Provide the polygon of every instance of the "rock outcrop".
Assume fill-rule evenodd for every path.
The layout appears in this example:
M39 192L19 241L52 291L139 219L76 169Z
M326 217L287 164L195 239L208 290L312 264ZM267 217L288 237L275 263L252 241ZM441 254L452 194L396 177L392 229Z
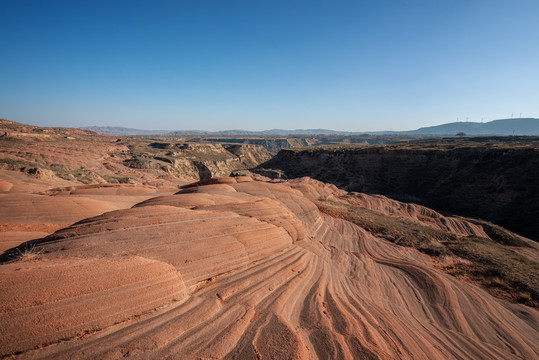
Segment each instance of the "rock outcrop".
M240 144L249 144L258 145L263 147L270 152L275 153L284 148L293 148L310 146L318 142L317 138L299 137L293 137L279 138L265 137L261 138L253 137L234 137L230 138L218 137L202 137L201 140L209 142Z
M145 138L127 137L119 139L97 134L90 131L65 128L43 128L15 123L5 120L0 120L0 133L5 129L6 136L0 137L0 169L20 171L39 177L56 177L69 181L86 184L127 183L159 186L163 185L174 185L219 176L229 176L233 171L252 168L270 159L271 155L263 146L246 144L190 143L174 138Z
M141 358L221 358L225 359L270 358L308 359L319 358L348 359L433 359L464 358L493 359L538 358L539 314L536 309L496 299L481 289L446 274L435 267L427 256L413 249L393 244L349 222L321 213L314 201L322 197L337 201L347 195L371 208L422 223L431 217L444 224L443 216L421 208L397 209L405 205L375 197L356 197L330 185L307 179L276 183L258 178L238 177L205 180L185 187L175 194L155 197L141 202L132 208L113 211L76 223L41 240L37 246L40 255L26 257L0 266L0 333L0 355L24 358L115 358L126 356ZM454 220L444 229L449 233L481 231Z
M22 172L0 170L0 253L16 246L25 241L41 238L78 221L113 210L127 208L146 199L160 195L174 193L178 188L166 187L158 187L128 184L108 184L82 185L55 177L44 179L34 177Z
M154 142L149 144L142 142L136 142L131 139L129 143L130 150L124 154L128 157L122 163L127 167L144 171L152 170L167 174L175 178L186 180L202 180L220 176L227 176L236 170L253 168L259 164L270 159L271 155L262 147L255 145L248 145L205 143L165 142Z

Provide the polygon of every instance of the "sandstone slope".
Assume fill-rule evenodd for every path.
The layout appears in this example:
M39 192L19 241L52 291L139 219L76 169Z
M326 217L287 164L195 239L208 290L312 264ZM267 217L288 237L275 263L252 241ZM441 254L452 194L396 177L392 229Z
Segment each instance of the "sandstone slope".
M41 238L78 221L113 210L128 208L141 201L163 194L170 194L176 191L174 187L157 187L127 184L115 184L81 185L74 182L52 177L45 180L34 177L22 172L0 170L0 252L4 251L17 246L23 242Z
M141 202L132 208L113 211L76 223L43 239L38 246L41 254L0 265L0 305L0 355L24 358L152 358L309 359L313 358L372 359L449 359L453 358L502 359L539 359L539 313L533 308L500 300L475 286L450 276L436 268L429 257L413 249L394 244L350 222L321 213L314 201L320 198L342 201L343 192L332 186L307 179L279 183L239 177L213 179L185 187L176 194L155 197ZM454 218L444 223L443 217L419 208L399 210L400 204L358 197L356 200L420 223L426 222L451 234L483 231L478 225Z

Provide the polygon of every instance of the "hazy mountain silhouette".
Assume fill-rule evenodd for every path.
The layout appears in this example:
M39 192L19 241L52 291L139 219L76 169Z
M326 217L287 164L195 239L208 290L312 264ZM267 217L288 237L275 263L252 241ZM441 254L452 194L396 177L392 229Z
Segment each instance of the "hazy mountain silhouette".
M468 135L501 135L505 136L510 135L531 135L535 136L539 135L539 119L533 118L518 118L514 119L504 119L496 120L484 123L470 122L457 122L428 127L424 127L417 130L401 132L407 134L436 135L454 135L460 132L462 132Z
M131 128L122 127L102 126L88 126L86 127L81 127L80 129L88 130L96 132L100 134L114 136L120 136L141 135L163 135L171 132L167 130L147 130Z
M454 136L459 133L463 133L468 136L491 135L505 136L516 135L539 136L539 119L535 118L516 118L514 119L500 119L484 123L472 122L456 122L421 128L416 130L402 131L351 132L330 130L328 129L299 129L293 130L275 129L260 131L252 131L237 129L220 131L184 130L175 131L161 130L144 130L121 127L93 126L87 127L83 127L80 129L90 130L107 135L125 136L130 135L203 135L232 136L236 135L269 136L312 135L357 135L364 134L387 135L391 134L402 135L422 135L445 136Z

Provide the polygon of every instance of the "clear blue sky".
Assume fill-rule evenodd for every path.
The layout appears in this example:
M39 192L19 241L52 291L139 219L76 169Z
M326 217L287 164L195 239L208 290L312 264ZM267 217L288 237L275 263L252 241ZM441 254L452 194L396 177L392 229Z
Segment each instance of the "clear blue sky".
M410 129L460 120L479 121L513 116L539 117L539 0L358 0L338 1L262 0L118 1L85 1L1 0L0 8L0 118L42 126L73 126L106 125L150 129L194 129L217 130L240 128L249 130L315 128L357 131Z

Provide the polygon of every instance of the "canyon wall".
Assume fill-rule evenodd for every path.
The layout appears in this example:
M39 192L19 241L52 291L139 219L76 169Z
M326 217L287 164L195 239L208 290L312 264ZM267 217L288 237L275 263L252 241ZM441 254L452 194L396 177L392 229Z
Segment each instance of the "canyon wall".
M62 128L44 128L26 125L0 119L0 169L20 171L38 178L55 178L87 184L110 183L127 183L149 185L176 185L181 182L187 182L206 179L216 176L228 176L232 171L252 168L271 158L271 154L262 146L250 144L229 144L190 142L168 137L141 138L133 137L116 138L76 129Z
M534 140L526 143L483 142L458 144L452 143L423 143L361 148L325 148L294 150L281 150L276 157L264 164L260 165L260 169L277 169L292 178L306 176L334 184L349 191L383 194L404 201L420 203L443 211L485 219L537 240L539 236L537 221L539 217L539 155L538 142Z
M292 137L288 138L270 138L272 137L264 138L238 137L225 138L219 137L217 138L209 137L207 138L201 138L201 140L209 142L225 143L242 144L249 144L258 145L263 147L267 150L273 153L277 153L279 151L284 148L289 148L304 147L309 146L317 142L317 138L296 138Z
M188 136L183 139L186 141L227 143L244 144L251 144L263 146L267 150L272 153L278 153L281 149L306 147L313 146L347 146L351 145L358 146L378 145L394 143L411 140L418 139L426 136L396 135L371 135L367 134L361 135L330 135L318 134L310 136L286 136L282 137L272 136L232 136L228 137L202 136Z
M272 158L270 153L261 146L248 144L189 143L185 142L153 142L149 143L141 141L137 142L132 139L126 140L130 150L124 154L123 164L134 169L151 169L163 172L178 178L189 180L202 180L218 176L228 176L233 171L255 167L259 164Z

